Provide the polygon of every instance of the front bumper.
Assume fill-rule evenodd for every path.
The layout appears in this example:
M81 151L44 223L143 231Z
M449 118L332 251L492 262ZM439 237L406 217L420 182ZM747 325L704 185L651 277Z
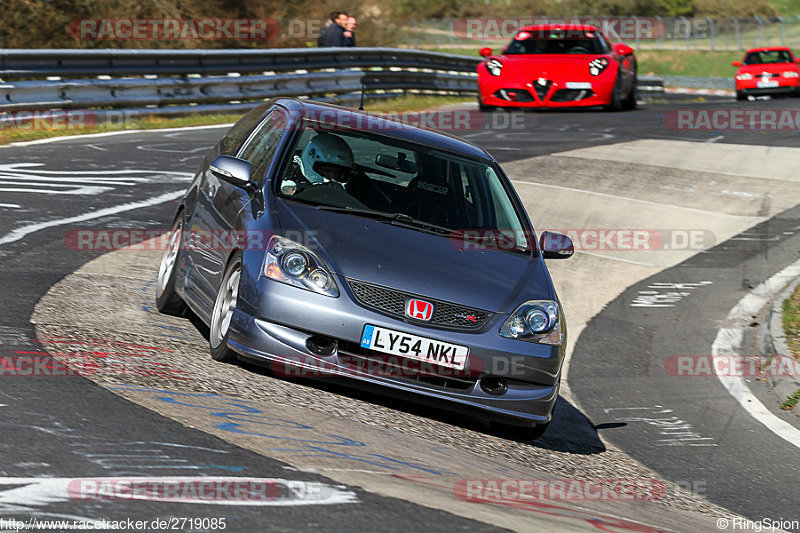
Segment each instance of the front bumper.
M799 86L797 78L781 78L776 81L780 84L776 87L758 87L757 80L752 80L736 81L736 91L744 95L751 96L766 96L771 95L794 94L798 92Z
M501 107L518 108L562 108L604 106L610 104L615 80L604 76L582 81L572 80L545 80L545 84L541 84L536 80L529 82L525 82L486 75L482 75L479 79L479 89L481 102L485 105Z
M542 345L500 337L498 331L507 315L496 315L477 333L423 327L374 312L356 304L345 280L336 278L342 293L339 298L330 298L260 277L253 300L241 299L233 316L228 346L243 357L269 367L278 375L341 381L349 386L376 390L398 397L461 412L468 411L475 416L512 424L531 426L549 422L557 396L565 347ZM470 353L467 365L463 370L454 370L428 365L418 365L414 360L385 355L361 348L359 342L366 323L469 347ZM333 341L335 349L321 354L317 348L321 340Z

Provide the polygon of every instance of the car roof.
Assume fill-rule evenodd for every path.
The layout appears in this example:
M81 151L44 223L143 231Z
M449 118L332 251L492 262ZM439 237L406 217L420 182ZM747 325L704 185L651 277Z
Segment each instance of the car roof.
M746 53L756 52L769 51L787 51L791 53L791 50L787 47L778 46L774 47L760 47L748 49Z
M599 31L594 25L580 24L547 24L543 25L533 25L520 28L519 31L545 31L558 30L581 31Z
M327 122L342 126L342 128L367 131L366 128L356 126L371 118L383 121L390 127L388 131L381 129L380 134L398 139L416 143L481 159L493 161L495 160L482 148L470 142L445 132L421 127L411 126L385 116L336 105L304 99L292 98L277 98L272 103L284 106L290 111L298 113L303 117L314 116L322 117Z

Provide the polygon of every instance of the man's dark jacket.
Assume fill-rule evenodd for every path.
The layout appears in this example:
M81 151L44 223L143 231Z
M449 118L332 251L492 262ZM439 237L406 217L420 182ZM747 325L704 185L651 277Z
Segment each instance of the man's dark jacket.
M345 46L345 42L344 29L336 23L332 23L328 28L323 30L318 39L318 45L321 47L341 47Z

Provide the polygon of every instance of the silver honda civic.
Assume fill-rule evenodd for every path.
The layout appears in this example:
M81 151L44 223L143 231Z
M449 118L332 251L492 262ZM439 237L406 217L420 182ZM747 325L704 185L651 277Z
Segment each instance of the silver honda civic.
M158 274L157 305L161 312L180 315L190 310L209 327L210 354L218 361L250 360L268 366L275 374L331 380L469 414L503 425L524 426L531 439L541 434L549 423L557 397L566 343L566 321L544 260L571 257L574 248L568 237L546 231L537 237L514 189L496 161L482 148L456 137L342 107L294 99L277 99L258 105L237 122L206 157L181 202Z

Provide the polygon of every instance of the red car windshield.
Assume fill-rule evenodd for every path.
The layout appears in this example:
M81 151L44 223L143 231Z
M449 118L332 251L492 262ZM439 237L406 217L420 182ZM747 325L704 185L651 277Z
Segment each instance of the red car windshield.
M791 54L785 50L767 50L769 51L750 52L747 54L743 63L745 65L771 64L778 63L794 63Z
M534 31L523 31L519 33L504 51L504 55L529 55L552 54L604 54L610 52L610 47L607 42L599 33L592 31L579 31L538 30Z

